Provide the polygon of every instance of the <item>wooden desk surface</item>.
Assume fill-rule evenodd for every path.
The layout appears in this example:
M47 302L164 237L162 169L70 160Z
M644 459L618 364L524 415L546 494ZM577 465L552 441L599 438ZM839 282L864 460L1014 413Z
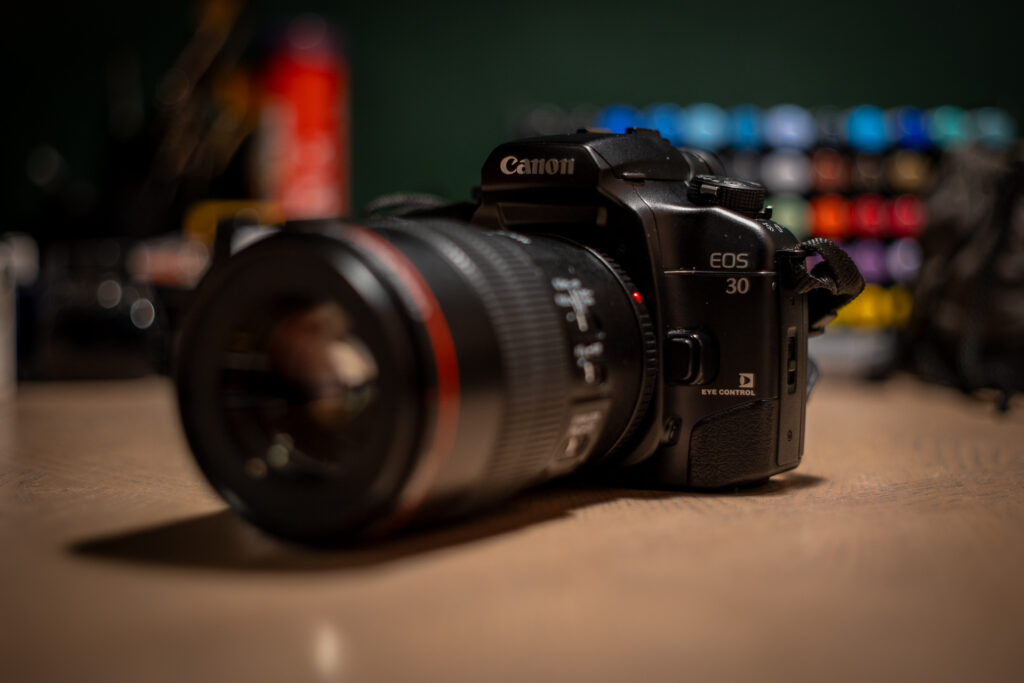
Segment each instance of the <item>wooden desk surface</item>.
M3 681L521 681L539 680L910 681L1019 681L1024 668L1024 409L1000 418L989 406L905 379L879 385L824 383L812 401L803 467L756 490L724 495L555 487L528 494L487 516L368 548L317 554L265 538L227 512L198 476L179 431L169 383L150 378L136 383L26 385L15 402L0 406L0 675Z

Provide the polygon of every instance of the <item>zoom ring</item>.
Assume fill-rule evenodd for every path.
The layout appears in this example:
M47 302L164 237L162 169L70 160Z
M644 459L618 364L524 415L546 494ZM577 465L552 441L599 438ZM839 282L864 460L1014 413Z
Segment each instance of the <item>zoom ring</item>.
M486 475L473 492L472 499L491 498L513 492L541 477L552 454L562 438L568 411L566 397L570 371L561 348L562 333L560 323L551 308L550 295L539 275L536 267L515 242L487 238L486 233L443 221L419 221L405 230L400 221L386 223L388 229L400 229L430 243L465 277L474 293L483 303L499 344L502 369L504 398L501 427L490 457Z

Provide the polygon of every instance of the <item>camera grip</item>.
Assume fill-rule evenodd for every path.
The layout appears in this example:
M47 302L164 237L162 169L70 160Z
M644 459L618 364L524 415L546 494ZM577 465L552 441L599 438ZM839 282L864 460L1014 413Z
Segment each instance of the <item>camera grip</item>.
M688 484L693 487L713 489L747 484L766 479L780 470L775 465L776 439L778 424L778 400L761 400L746 403L704 418L693 428L690 439Z

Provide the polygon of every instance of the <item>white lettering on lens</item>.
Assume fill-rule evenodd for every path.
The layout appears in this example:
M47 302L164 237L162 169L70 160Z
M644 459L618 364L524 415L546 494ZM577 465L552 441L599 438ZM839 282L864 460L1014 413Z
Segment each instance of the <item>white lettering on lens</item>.
M499 170L505 175L574 175L575 158L550 159L539 158L529 159L520 159L512 155L502 158L499 164Z
M597 368L594 361L601 358L604 348L602 342L594 342L590 344L579 344L574 347L574 355L577 361L577 366L583 370L584 376L584 381L589 384L593 384L599 379Z
M586 332L590 329L589 318L589 307L595 304L594 290L584 287L578 278L554 278L551 283L555 293L554 301L557 306L572 309L566 315L567 321L576 323L579 331Z

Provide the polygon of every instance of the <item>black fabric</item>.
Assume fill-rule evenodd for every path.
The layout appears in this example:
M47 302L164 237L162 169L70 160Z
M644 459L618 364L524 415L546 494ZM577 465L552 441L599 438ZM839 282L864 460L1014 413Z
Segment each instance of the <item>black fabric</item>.
M928 203L928 225L921 238L923 261L916 284L908 348L909 365L925 378L958 386L964 391L995 390L1002 408L1007 408L1011 394L1024 390L1024 156L1020 149L997 151L978 147L961 150L945 155L936 187Z
M822 333L826 325L834 319L839 309L850 302L863 291L865 284L857 266L842 248L825 238L812 238L799 244L795 250L780 253L788 258L791 267L792 285L797 294L808 294L809 331L812 335ZM816 254L823 259L810 270L806 268L805 258Z

